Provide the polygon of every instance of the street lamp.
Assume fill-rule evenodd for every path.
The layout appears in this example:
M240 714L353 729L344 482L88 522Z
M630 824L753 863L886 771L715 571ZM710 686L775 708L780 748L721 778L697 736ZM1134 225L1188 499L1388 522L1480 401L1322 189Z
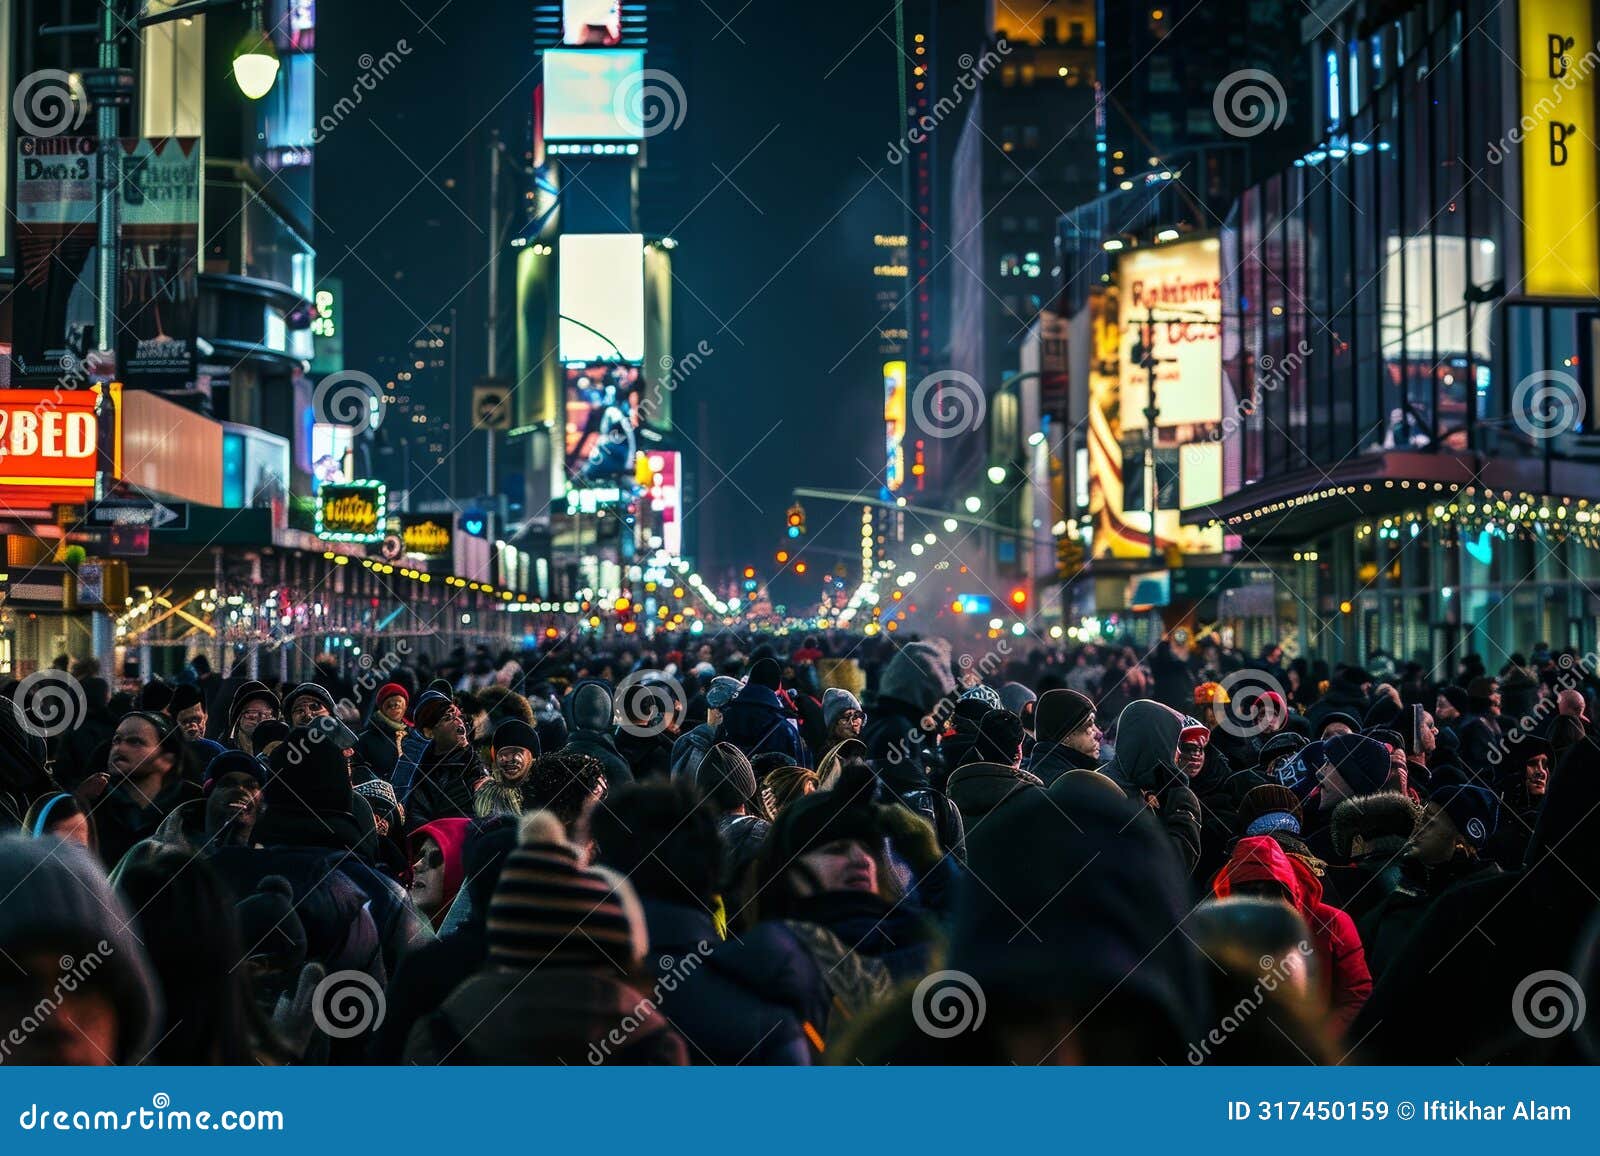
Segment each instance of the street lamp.
M964 502L964 506L969 513L977 513L981 507L981 500L976 496L968 496ZM990 475L992 480L994 471L990 470Z
M252 100L259 100L272 89L280 67L280 63L276 47L261 25L259 6L253 12L252 29L245 34L236 45L233 56L233 72L234 78L243 95Z

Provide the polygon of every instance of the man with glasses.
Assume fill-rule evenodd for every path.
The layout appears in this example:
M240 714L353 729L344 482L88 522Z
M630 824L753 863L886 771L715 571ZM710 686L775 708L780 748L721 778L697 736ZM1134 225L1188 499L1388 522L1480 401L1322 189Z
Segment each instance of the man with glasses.
M319 684L307 682L297 686L284 697L282 707L292 727L308 726L314 718L332 716L335 712L335 703L329 691Z
M225 745L254 756L258 754L251 738L260 723L278 717L280 704L276 695L261 682L252 680L240 685L234 693L228 712L228 725L224 740Z

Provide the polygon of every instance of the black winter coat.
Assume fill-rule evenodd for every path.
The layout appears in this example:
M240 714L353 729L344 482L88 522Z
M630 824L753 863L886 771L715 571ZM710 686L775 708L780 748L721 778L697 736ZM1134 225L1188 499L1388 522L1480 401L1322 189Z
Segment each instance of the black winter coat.
M691 1064L808 1065L814 1056L803 1025L809 1023L819 1031L827 1019L827 986L812 957L773 924L758 924L737 941L722 942L709 915L692 907L646 899L643 904L651 944L646 966L653 974L661 1012L685 1040Z
M405 802L407 829L413 831L435 819L451 817L473 818L474 787L487 773L476 750L468 742L441 757L431 741L419 761L417 773Z
M565 750L594 757L600 761L604 769L608 785L612 789L633 781L633 774L627 759L620 753L613 736L598 731L575 729L569 735Z

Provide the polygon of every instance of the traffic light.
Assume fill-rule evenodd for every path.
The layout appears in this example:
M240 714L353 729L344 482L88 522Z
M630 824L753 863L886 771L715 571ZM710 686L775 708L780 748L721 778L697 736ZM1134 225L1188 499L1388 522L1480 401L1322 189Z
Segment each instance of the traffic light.
M786 564L789 560L790 555L787 551L781 550L777 552L775 557L778 564Z
M1024 588L1018 587L1011 592L1010 599L1012 606L1018 610L1023 610L1026 606L1028 598L1027 592Z
M787 533L790 538L797 538L805 534L805 512L802 506L797 503L787 510Z
M808 568L806 562L796 562L794 569L796 574L803 575L806 573Z
M755 571L753 567L745 567L743 574L744 579L751 579L755 577Z

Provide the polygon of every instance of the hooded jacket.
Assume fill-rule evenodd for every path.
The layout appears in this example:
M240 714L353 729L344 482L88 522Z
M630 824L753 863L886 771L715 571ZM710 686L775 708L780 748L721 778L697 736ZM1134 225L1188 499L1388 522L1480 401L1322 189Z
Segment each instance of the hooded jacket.
M805 766L810 764L810 754L785 701L772 688L749 682L723 709L722 721L717 733L717 741L730 743L740 748L751 760L763 753L779 753L789 757L798 765Z
M1388 1064L1572 1063L1593 1061L1583 1050L1576 1030L1530 1035L1525 1027L1545 1023L1529 1013L1554 992L1548 984L1528 986L1529 977L1545 971L1580 977L1593 962L1585 958L1586 942L1600 909L1600 746L1593 737L1573 748L1555 770L1522 868L1450 888L1437 898L1381 977L1351 1034L1363 1040L1363 1059ZM1459 1014L1440 1015L1440 1008L1458 1009Z
M568 727L568 738L564 749L591 756L599 760L604 768L608 782L613 789L634 780L628 760L619 752L613 737L614 700L611 684L601 679L584 679L577 682L562 703L563 715Z
M1157 799L1159 817L1189 871L1193 872L1202 854L1202 813L1200 803L1173 763L1184 716L1154 700L1142 699L1131 702L1119 715L1115 758L1102 771L1121 785L1130 798L1144 802L1147 795Z
M947 785L947 794L960 810L964 824L969 828L1020 793L1032 790L1042 790L1045 784L1029 771L994 763L969 763L952 772Z
M1220 898L1230 896L1241 883L1269 881L1282 886L1312 932L1314 950L1328 1003L1330 1028L1342 1038L1371 993L1372 983L1360 937L1349 914L1322 901L1322 885L1303 861L1287 854L1278 843L1267 835L1241 838L1213 883L1213 892Z

